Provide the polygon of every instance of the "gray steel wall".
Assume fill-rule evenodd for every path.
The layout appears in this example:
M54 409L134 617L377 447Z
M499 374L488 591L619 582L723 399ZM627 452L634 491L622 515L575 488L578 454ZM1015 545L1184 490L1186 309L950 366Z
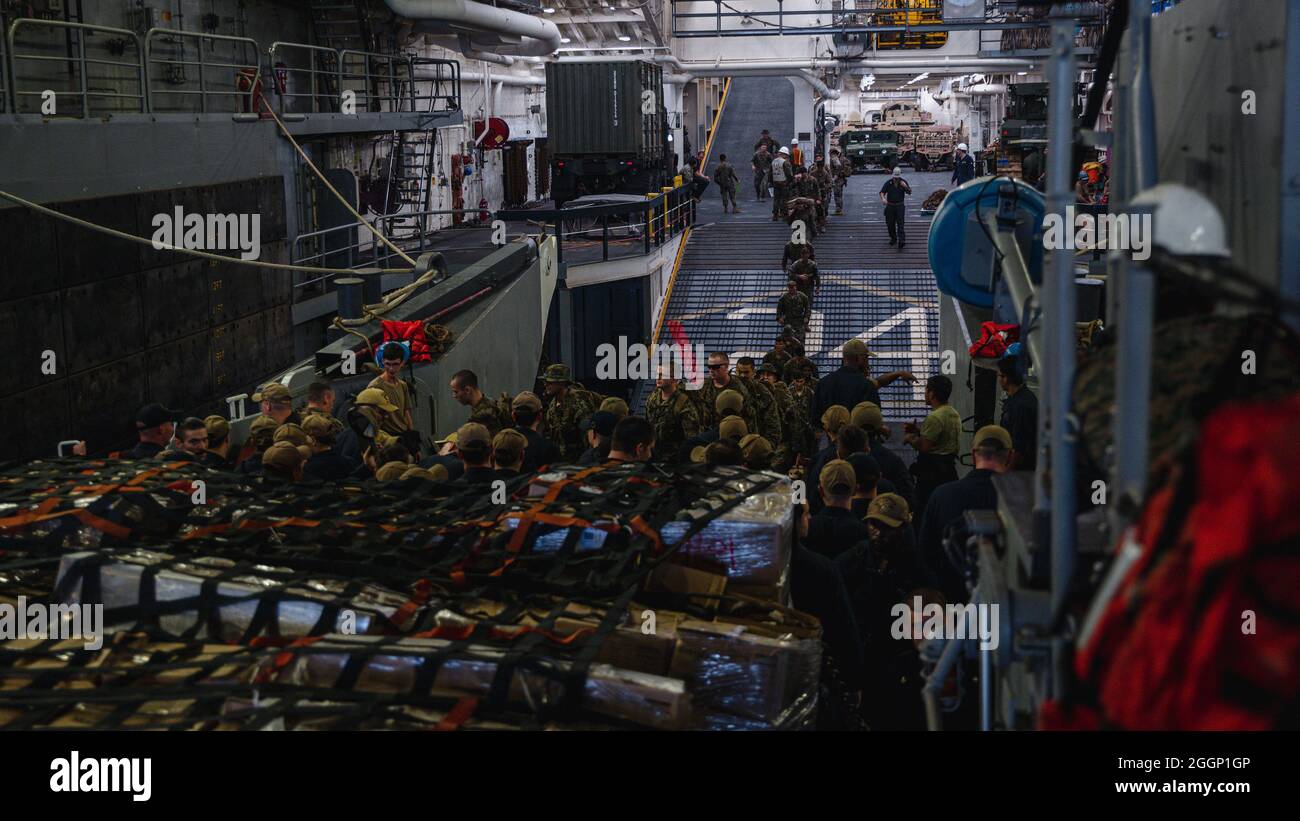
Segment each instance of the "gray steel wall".
M6 330L8 365L0 374L0 459L51 454L60 438L85 438L93 451L130 443L135 409L149 400L191 411L242 389L267 371L288 365L292 358L289 274L195 259L110 237L19 208L0 210L0 318ZM264 177L226 184L130 194L59 203L56 210L139 236L150 237L152 216L181 206L186 213L261 213L262 260L287 262L282 178ZM54 353L54 373L43 371L46 350Z
M1225 218L1235 264L1261 281L1296 294L1300 276L1294 265L1300 260L1300 153L1295 146L1300 137L1296 98L1300 83L1300 44L1293 35L1300 27L1300 0L1240 0L1232 3L1186 2L1152 19L1151 57L1160 181L1181 182L1200 191L1216 203ZM1256 114L1243 114L1243 91L1256 92ZM1284 255L1290 260L1289 267L1279 264ZM1289 275L1290 287L1280 280Z

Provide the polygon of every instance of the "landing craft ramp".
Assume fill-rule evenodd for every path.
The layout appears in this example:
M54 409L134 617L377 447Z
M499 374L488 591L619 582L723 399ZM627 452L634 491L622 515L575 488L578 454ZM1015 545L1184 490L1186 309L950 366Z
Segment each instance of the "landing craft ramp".
M926 258L930 218L920 214L920 203L935 190L948 186L949 172L919 173L903 169L914 192L908 203L906 249L890 248L878 191L888 177L881 174L854 175L845 191L843 216L831 216L827 232L813 240L823 284L815 300L806 351L824 375L839 366L840 347L851 338L863 338L879 357L872 362L873 374L909 369L921 380L915 385L900 381L881 390L884 414L899 439L902 422L922 418L928 410L923 401L923 379L936 372L938 363L938 292ZM716 185L707 188L670 294L657 341L671 344L670 323L678 323L690 344L736 356L760 357L771 348L777 332L776 305L786 285L780 262L791 227L771 220L771 201L755 201L749 165L753 144L765 126L777 140L788 142L792 128L792 100L781 110L773 102L784 81L777 78L737 78L732 81L706 171L711 177L721 154L727 154L742 180L737 196L741 214L724 214ZM635 397L639 405L653 383L646 382Z

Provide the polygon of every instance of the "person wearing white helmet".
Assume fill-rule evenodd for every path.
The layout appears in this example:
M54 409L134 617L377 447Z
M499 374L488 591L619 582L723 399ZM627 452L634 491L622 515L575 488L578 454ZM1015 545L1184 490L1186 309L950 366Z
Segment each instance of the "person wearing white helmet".
M790 150L782 145L777 155L772 160L770 176L773 190L773 208L772 217L773 221L782 219L784 215L788 188L793 179L793 171L790 159Z
M975 160L970 156L967 144L959 143L956 147L954 154L953 170L950 182L954 187L961 185L975 177Z
M799 147L798 138L792 140L789 149L789 153L792 163L796 166L803 165L803 156L801 148Z

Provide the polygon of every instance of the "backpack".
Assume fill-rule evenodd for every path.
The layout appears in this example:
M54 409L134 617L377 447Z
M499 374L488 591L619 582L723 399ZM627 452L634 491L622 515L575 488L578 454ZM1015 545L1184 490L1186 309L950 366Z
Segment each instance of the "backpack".
M786 161L784 157L778 156L773 160L771 168L771 177L774 182L784 182L787 180Z

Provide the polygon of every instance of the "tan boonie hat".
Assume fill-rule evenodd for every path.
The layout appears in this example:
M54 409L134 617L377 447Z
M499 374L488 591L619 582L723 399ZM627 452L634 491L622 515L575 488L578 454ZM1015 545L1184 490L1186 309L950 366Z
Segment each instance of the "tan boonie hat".
M895 493L887 493L876 496L870 503L865 518L869 520L874 519L892 527L897 527L911 521L911 512L906 499Z
M731 389L727 389L718 393L715 399L715 410L720 415L728 412L738 414L740 413L743 406L744 398L739 392Z
M443 482L447 481L449 477L449 473L443 465L435 464L428 469L416 466L409 467L399 478L404 481L413 478L420 478L430 481Z
M257 392L253 394L251 398L255 402L267 401L278 404L292 402L292 396L288 388L282 384L277 382L273 382L265 385Z
M872 402L865 401L856 405L851 412L851 424L866 430L881 430L884 426L883 415L879 406Z
M773 447L767 439L758 434L748 434L740 440L740 446L743 458L748 461L755 460L767 460L773 452Z
M522 391L514 397L512 404L512 408L524 408L538 411L542 409L542 404L538 396L534 393L530 391Z
M392 481L401 479L406 472L413 467L409 463L401 461L390 461L379 468L374 477L380 481Z
M842 428L850 423L850 415L848 409L841 405L831 405L824 413L821 420L823 426L827 433L834 435Z
M278 442L287 441L296 446L309 444L309 436L306 432L303 427L293 423L284 423L277 428L273 436L273 441Z
M846 355L874 357L878 357L876 353L871 352L865 342L857 337L846 342L842 349L842 353Z
M720 440L729 438L738 442L746 436L749 432L746 423L739 417L732 416L727 418L722 421L719 427Z
M479 423L470 422L463 425L457 430L455 441L458 447L464 447L479 441L485 445L490 445L492 441L491 434L485 426Z
M230 431L230 423L224 418L217 415L213 415L204 418L204 423L210 440L223 440L228 438Z
M303 420L301 428L306 434L319 442L332 442L335 436L335 428L330 417L320 414L310 414Z
M500 432L493 438L492 443L493 449L499 461L511 463L520 459L527 446L527 439L524 435L513 429L507 429Z
M598 410L612 413L620 419L628 415L629 409L627 403L623 399L616 397L608 397L599 406Z
M265 451L262 457L262 466L269 466L278 468L287 472L295 471L305 460L301 452L295 445L288 441L283 440L274 443Z
M354 401L358 405L365 405L378 407L387 412L397 412L397 407L388 401L387 397L383 390L376 388L366 388L359 393Z
M822 468L819 478L819 484L823 490L833 495L852 495L856 485L856 474L851 464L844 460L836 459L830 461Z
M977 431L972 441L973 447L978 447L988 440L992 439L1000 443L1004 448L1010 450L1014 446L1009 432L1003 427L996 425L986 425Z

